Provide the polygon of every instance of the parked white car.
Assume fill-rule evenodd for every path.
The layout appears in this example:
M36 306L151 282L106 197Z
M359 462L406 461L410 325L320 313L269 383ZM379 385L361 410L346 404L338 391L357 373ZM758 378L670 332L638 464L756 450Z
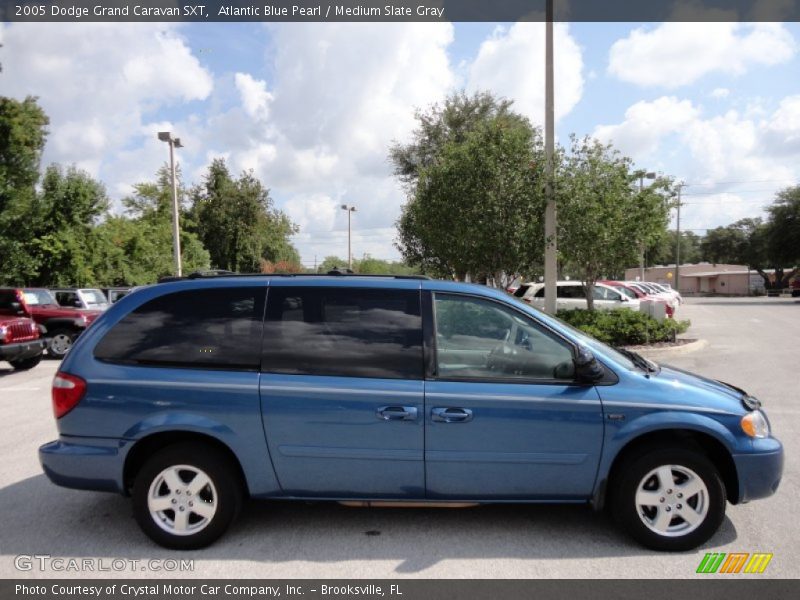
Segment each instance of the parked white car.
M107 298L100 289L82 288L62 288L51 290L57 301L60 306L97 310L106 310L110 305Z
M649 295L660 298L669 303L673 310L677 310L680 303L676 292L668 291L654 283L648 282L635 281L633 282L626 282L626 285L629 285L638 289Z
M594 288L594 308L601 310L616 310L626 308L636 311L640 308L640 300L630 298L608 285L597 283ZM588 305L582 283L578 281L558 281L557 286L556 310L574 309L578 308L587 309ZM525 283L517 290L516 297L538 308L543 309L545 305L544 292L544 283ZM525 287L524 293L518 293Z
M651 283L655 288L662 290L666 293L670 295L678 304L682 304L683 300L681 295L678 291L673 289L669 284L659 283Z

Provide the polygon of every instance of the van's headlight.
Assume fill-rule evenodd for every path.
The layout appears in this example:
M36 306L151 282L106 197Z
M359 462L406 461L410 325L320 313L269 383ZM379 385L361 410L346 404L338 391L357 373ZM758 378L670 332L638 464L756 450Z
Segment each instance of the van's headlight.
M770 436L770 431L769 424L764 414L759 410L755 410L745 415L741 420L741 429L749 436L755 438L764 438Z

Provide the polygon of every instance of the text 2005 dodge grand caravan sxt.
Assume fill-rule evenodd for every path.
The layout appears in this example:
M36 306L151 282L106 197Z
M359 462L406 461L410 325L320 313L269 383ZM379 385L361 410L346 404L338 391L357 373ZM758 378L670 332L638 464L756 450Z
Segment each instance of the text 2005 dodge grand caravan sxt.
M738 388L619 352L500 292L484 287L409 277L337 276L224 276L188 278L144 288L114 304L77 340L53 381L53 399L60 439L40 447L40 459L47 476L60 486L131 494L136 518L147 535L167 548L198 548L215 541L232 522L244 498L442 502L590 503L609 507L622 528L647 547L664 550L686 550L709 540L722 522L726 506L769 496L776 491L782 474L783 450L757 400Z

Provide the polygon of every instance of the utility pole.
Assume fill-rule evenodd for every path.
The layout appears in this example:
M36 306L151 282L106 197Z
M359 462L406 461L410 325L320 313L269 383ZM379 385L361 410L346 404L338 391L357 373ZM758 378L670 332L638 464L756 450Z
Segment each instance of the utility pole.
M682 187L685 185L681 182L678 186L677 214L676 223L676 257L675 280L675 290L680 292L680 254L681 240L680 221L681 197Z
M644 260L645 246L644 241L640 241L640 265L639 272L640 270L639 280L644 282L645 278L645 267ZM644 179L655 179L657 173L651 172L642 171L639 178L640 186L640 196L643 191Z
M179 217L179 211L177 195L177 185L175 164L174 157L174 149L183 147L179 138L173 138L170 132L158 132L158 140L168 143L170 152L170 163L172 190L172 200L173 238L173 251L174 257L175 273L178 277L182 276Z
M554 160L554 83L553 52L553 0L547 0L546 9L545 90L545 196L546 202L544 232L545 236L544 278L545 288L545 310L548 314L555 315L556 311L557 269L557 214L554 190L555 169Z
M357 207L345 204L341 204L341 209L347 211L348 217L348 269L352 270L352 260L351 237L351 216L353 212L356 212L356 208Z

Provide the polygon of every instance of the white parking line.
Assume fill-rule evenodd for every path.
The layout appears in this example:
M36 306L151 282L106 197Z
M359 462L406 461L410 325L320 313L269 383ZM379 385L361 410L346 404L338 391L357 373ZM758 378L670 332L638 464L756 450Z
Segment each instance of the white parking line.
M9 387L5 388L0 388L0 391L9 392L33 391L39 391L44 388L38 387Z

